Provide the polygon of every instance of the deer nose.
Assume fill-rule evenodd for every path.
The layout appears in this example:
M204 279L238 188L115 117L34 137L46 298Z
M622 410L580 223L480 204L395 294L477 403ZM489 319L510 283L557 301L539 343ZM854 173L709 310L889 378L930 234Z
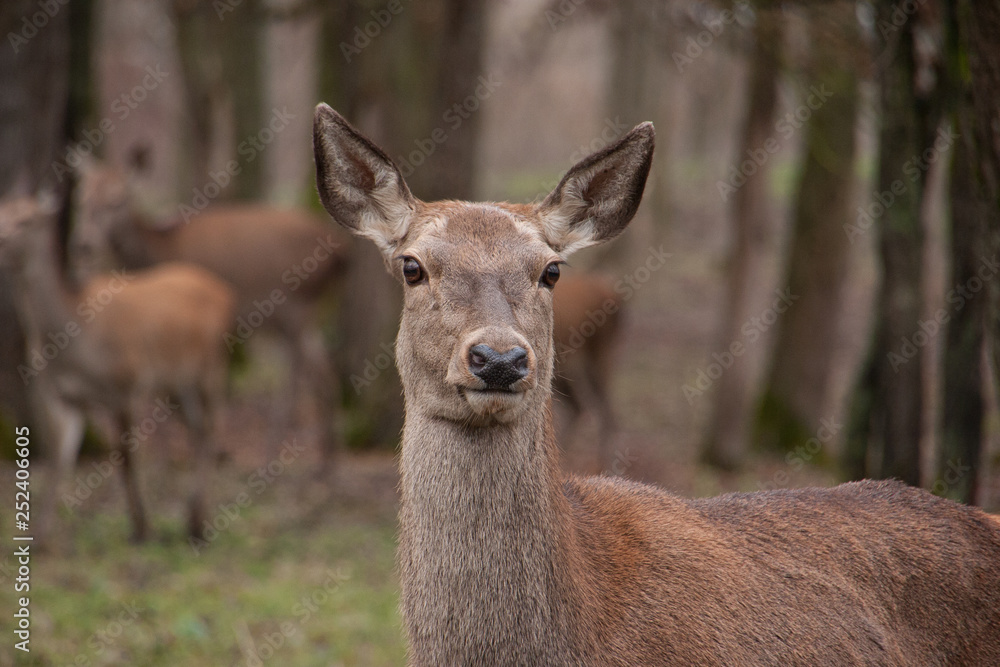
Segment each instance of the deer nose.
M514 383L528 375L529 371L528 354L526 350L518 345L501 354L487 344L479 344L472 347L469 352L469 370L486 384L487 388L496 390L507 389Z

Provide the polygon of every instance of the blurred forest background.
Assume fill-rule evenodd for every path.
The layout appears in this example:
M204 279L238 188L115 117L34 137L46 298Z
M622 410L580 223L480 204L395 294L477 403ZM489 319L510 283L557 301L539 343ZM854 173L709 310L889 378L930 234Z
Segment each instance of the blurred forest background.
M568 470L625 475L689 495L834 483L862 477L896 477L961 501L1000 508L997 380L1000 375L1000 7L988 0L745 2L674 0L459 0L331 2L312 0L9 0L0 9L0 191L52 189L60 196L62 239L73 236L76 169L89 154L115 169L129 185L130 206L155 221L238 200L317 210L311 142L312 109L326 101L386 150L418 197L531 201L546 195L570 164L650 119L658 130L654 164L639 215L619 241L575 258L571 272L604 274L620 296L624 315L607 389L615 419L606 461L596 458L599 425L586 411L563 447ZM345 447L329 477L312 476L318 447L290 466L201 553L179 537L176 477L185 474L183 429L169 422L141 449L143 487L164 538L140 548L126 545L121 490L109 483L63 519L71 536L69 554L40 561L34 577L38 649L25 664L192 664L262 664L275 655L294 664L403 664L392 560L396 480L393 456L402 422L402 399L390 357L401 296L373 247L346 241L350 265L338 280L321 322L340 390L311 416L329 420ZM288 379L285 357L256 335L234 357L230 393L218 437L225 454L209 505L235 497L273 450L267 408ZM9 278L0 272L0 418L8 457L14 424L36 424L19 366L27 359ZM98 416L84 451L99 462L107 432ZM295 435L313 447L323 431L304 429ZM119 619L128 603L142 608L128 623ZM10 570L4 566L2 601L10 600ZM67 241L64 271L72 276L74 256ZM5 462L2 477L13 484L13 466ZM13 650L2 647L0 663L13 661Z

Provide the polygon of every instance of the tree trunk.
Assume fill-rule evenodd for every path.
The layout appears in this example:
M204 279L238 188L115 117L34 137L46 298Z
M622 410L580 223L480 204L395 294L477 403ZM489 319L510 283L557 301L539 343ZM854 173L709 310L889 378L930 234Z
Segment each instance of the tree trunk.
M65 118L69 86L70 25L69 20L70 8L61 6L51 18L41 12L46 21L38 27L32 22L40 10L36 2L29 0L8 0L0 4L0 25L5 43L0 51L0 196L4 195L17 183L32 193L43 184L60 188L65 185L65 176L61 180L53 168L53 163L64 162Z
M853 2L838 2L812 7L810 23L812 51L807 69L810 86L793 115L798 119L810 112L805 129L805 157L794 214L786 282L779 286L779 291L788 295L787 303L775 305L776 341L770 371L757 417L754 438L756 446L787 452L816 436L822 419L830 416L830 380L839 331L837 325L850 245L843 225L851 215L854 178L855 130L858 108L858 66L852 56L860 51L862 44Z
M609 28L609 72L606 80L605 111L607 119L630 129L640 122L656 119L660 110L660 91L670 85L659 41L665 28L657 5L646 0L618 0L607 5ZM646 184L643 209L649 213L637 216L630 225L630 233L618 239L616 243L602 246L597 253L604 268L617 267L622 270L631 270L631 260L645 248L657 244L657 238L668 217L668 179L669 131L660 131L657 136L657 148L653 157L654 163ZM561 4L552 1L550 11L560 11Z
M734 243L729 264L726 308L718 348L722 354L732 354L730 347L735 344L744 345L742 327L753 315L760 298L756 286L760 285L775 232L768 195L770 171L766 162L731 195ZM723 469L736 469L742 462L746 453L751 414L757 400L752 369L753 353L748 350L733 357L732 364L719 379L715 391L713 416L703 448L705 460ZM775 142L774 129L784 32L780 10L764 9L758 13L755 28L747 106L748 110L738 162L757 151L764 150L768 141Z
M232 190L228 195L237 200L258 200L262 196L265 158L259 151L267 149L268 133L272 131L267 125L271 112L263 109L264 91L263 60L263 11L258 0L244 0L233 11L221 17L221 43L215 46L220 49L223 75L228 91L233 136L229 151L241 168L239 175L233 179Z
M453 0L446 3L439 38L442 47L437 59L437 81L435 95L431 102L433 116L442 122L430 130L440 127L447 137L427 160L425 168L428 174L433 174L424 196L430 199L473 199L475 195L476 160L478 153L480 118L479 108L484 100L493 93L494 84L489 81L491 73L483 73L483 51L486 9L483 0Z
M0 198L12 194L33 194L43 187L54 188L64 199L69 193L69 178L65 172L57 171L53 165L65 166L65 144L71 132L66 123L68 102L71 43L70 14L74 11L88 14L89 3L81 0L62 7L51 17L46 16L33 0L10 0L0 4L0 30L5 42L0 50ZM13 425L31 424L31 411L27 401L27 386L16 369L25 359L25 341L13 303L14 293L8 274L0 271L0 452L9 456L14 450ZM40 26L32 22L36 14L42 14L48 20Z
M985 292L966 298L954 294L951 299L962 299L961 307L949 301L941 311L948 317L945 342L943 357L943 399L939 483L934 490L961 502L973 502L976 495L981 448L984 407L981 370L987 300ZM950 190L952 227L951 272L948 289L961 286L968 290L972 287L983 288L978 272L983 266L988 204L981 197L975 182L973 158L974 154L967 117L959 110L959 140L952 167Z
M963 502L976 503L981 475L984 407L982 353L987 332L993 331L993 352L997 352L998 299L1000 295L1000 277L994 265L1000 245L1000 194L996 182L1000 169L1000 128L996 127L995 114L1000 105L1000 56L994 44L1000 27L1000 8L994 2L962 2L949 17L951 74L959 91L956 124L959 137L951 176L952 271L948 289L964 288L971 298L955 295L956 302L944 304L948 317L945 346L942 429L938 479L933 490Z
M236 5L195 0L174 0L173 7L178 53L183 74L188 127L188 188L202 189L211 179L211 173L223 169L226 162L234 159L239 165L239 172L211 203L229 199L250 200L260 198L263 191L264 153L271 140L267 135L273 130L267 126L270 114L263 113L264 87L262 43L265 15L258 0L244 0Z
M884 273L877 300L876 323L872 348L855 395L847 452L848 465L854 475L864 467L867 476L895 477L915 486L921 483L920 447L924 409L922 348L917 346L923 305L922 290L923 229L921 216L928 162L918 161L926 149L932 148L941 112L930 87L917 88L918 80L927 81L926 61L918 63L914 35L921 27L922 16L915 16L901 26L892 24L893 5L888 0L877 4L877 26L883 39L880 78L882 124L879 139L880 159L876 199L867 206L869 222L880 234L879 249ZM873 447L879 464L870 470L863 465Z
M357 37L356 27L372 21L371 9L354 3L325 7L320 78L321 98L333 105L383 147L400 168L415 195L422 198L474 198L480 105L493 91L479 79L490 79L482 66L486 7L482 0L439 0L405 6L368 42ZM345 394L351 424L347 438L355 445L396 442L402 425L401 387L392 364L392 348L398 322L399 283L386 274L382 257L368 244L357 244L341 306L341 349L337 356L346 381Z
M183 78L186 131L184 145L187 151L187 167L182 170L186 177L180 191L190 193L192 188L201 188L208 182L214 145L217 140L218 130L215 126L219 108L223 105L224 89L221 56L216 48L221 38L218 17L211 11L211 4L192 0L174 0L172 9L176 32L177 50Z

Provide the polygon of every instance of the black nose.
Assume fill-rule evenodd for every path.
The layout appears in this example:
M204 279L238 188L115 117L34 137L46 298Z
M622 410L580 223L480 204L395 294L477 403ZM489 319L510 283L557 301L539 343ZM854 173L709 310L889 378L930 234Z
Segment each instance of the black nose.
M469 368L471 372L486 383L488 389L508 389L510 385L528 375L529 371L528 366L527 351L519 346L513 348L502 354L485 344L480 344L471 348L469 352Z

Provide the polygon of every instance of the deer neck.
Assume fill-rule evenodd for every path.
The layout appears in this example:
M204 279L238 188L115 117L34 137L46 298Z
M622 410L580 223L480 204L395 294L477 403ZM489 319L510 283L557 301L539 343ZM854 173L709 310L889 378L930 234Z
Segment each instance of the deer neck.
M57 335L77 320L72 304L76 301L77 293L69 285L59 266L55 232L50 224L43 230L30 230L35 236L30 240L23 259L23 264L14 275L18 308L29 344L36 347L48 333Z
M570 662L570 619L574 612L567 541L571 539L568 502L564 494L547 402L513 424L474 428L416 413L408 401L401 459L402 491L400 559L403 610L409 630L414 664L499 664L516 656L530 664L565 664Z
M145 268L157 263L174 259L173 245L175 235L172 230L154 229L147 221L136 216L132 216L123 224L117 226L112 233L112 245L117 256L124 264L125 268L136 269Z

